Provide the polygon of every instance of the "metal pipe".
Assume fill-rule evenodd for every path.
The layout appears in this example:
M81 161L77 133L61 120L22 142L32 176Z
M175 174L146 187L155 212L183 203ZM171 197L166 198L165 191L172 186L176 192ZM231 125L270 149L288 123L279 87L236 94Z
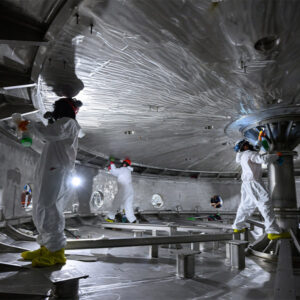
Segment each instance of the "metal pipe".
M250 219L249 218L246 222L253 225L257 227L263 228L263 229L265 228L264 223L256 220Z
M101 224L102 228L114 228L128 230L147 230L151 231L155 229L157 231L165 231L169 233L171 232L171 230L170 225L162 225L144 224L115 224L103 223Z
M110 240L96 239L68 240L66 247L66 249L72 249L107 248L119 247L142 246L156 245L171 244L178 244L185 243L200 242L221 241L232 240L232 234L211 234L209 235L187 235L181 236L159 237L135 238L113 239Z

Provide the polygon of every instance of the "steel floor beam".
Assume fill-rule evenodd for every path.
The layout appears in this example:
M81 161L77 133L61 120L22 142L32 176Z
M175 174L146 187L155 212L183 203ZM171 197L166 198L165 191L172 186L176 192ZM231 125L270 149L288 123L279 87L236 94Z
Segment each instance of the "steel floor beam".
M160 237L134 238L127 238L106 240L102 239L90 239L72 240L68 240L66 247L66 249L79 249L102 248L124 247L139 246L161 245L168 244L177 244L199 242L224 241L232 240L232 234L206 234L204 235L191 235Z

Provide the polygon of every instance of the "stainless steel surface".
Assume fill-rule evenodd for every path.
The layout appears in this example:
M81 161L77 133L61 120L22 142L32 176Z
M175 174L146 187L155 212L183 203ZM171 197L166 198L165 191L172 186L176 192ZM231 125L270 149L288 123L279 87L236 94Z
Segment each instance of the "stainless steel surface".
M85 274L89 274L89 278L79 281L80 300L91 300L106 299L111 300L122 299L141 299L150 300L157 299L176 300L191 299L196 300L213 298L223 300L232 299L255 300L260 299L273 300L273 290L275 266L258 259L246 259L247 267L243 270L231 269L228 261L224 256L224 251L206 251L195 257L195 275L193 279L181 280L176 278L176 266L175 255L167 249L160 249L160 259L148 260L148 249L145 247L124 249L116 248L110 250L108 254L103 254L105 249L93 250L98 260L94 262L85 262L69 260L62 270L66 268L76 268ZM34 294L45 295L51 287L51 282L43 275L47 269L36 269L30 268L24 271L14 272L2 272L0 278L0 299L8 299L9 296L15 300L34 299ZM85 249L85 253L91 255L90 249ZM74 254L84 250L72 250ZM4 291L8 294L3 296ZM298 288L298 296L300 291Z
M14 86L4 87L2 88L5 90L21 89L26 88L35 87L36 85L36 83L29 83L27 84Z
M37 87L2 90L2 102L8 103L5 118L19 108L21 112L30 111L27 106L34 103L34 109L39 109L38 119L46 109L51 108L53 101L63 94L81 92L78 96L85 104L79 115L79 121L87 135L81 142L81 162L96 163L98 157L102 168L109 154L119 158L130 156L143 173L178 175L184 170L188 176L236 177L240 170L234 160L233 143L241 135L235 131L224 133L227 126L235 120L241 120L244 129L259 121L256 116L263 112L271 124L266 125L272 139L277 139L271 121L287 121L284 131L286 137L293 135L293 125L290 120L299 118L299 45L300 2L296 0L285 1L281 0L229 0L225 1L129 0L88 0L84 1L44 0L2 0L0 10L0 40L11 41L7 44L0 44L0 87L18 87L35 81ZM196 278L181 285L174 278L174 266L169 267L170 261L161 260L161 265L137 262L131 246L132 255L124 259L109 257L112 261L96 262L92 266L75 262L93 274L92 280L82 284L82 299L135 299L142 295L144 299L198 299L202 298L231 299L272 299L272 274L249 259L246 268L240 274L230 270L224 263L223 254L212 251L196 262ZM2 274L1 291L37 289L31 282L39 282L36 277L26 273L20 274ZM271 36L276 41L271 48L265 47L263 42ZM295 165L298 169L300 164L297 158ZM115 254L118 249L114 248L109 251ZM129 131L136 131L130 135L124 133ZM21 45L20 40L27 41Z
M82 90L78 96L86 103L79 116L79 120L87 134L81 142L81 149L98 157L113 155L119 159L129 155L137 165L156 167L161 170L151 172L162 172L166 169L238 173L238 166L234 163L233 142L239 136L234 133L228 138L224 136L224 129L234 120L264 111L271 117L277 115L272 111L278 109L284 113L289 106L297 113L299 60L296 54L300 47L296 37L299 33L299 1L233 0L213 2L176 1L172 0L162 1L95 1L42 1L37 5L32 1L4 0L5 21L0 36L2 40L20 40L20 27L26 34L26 40L48 42L48 47L0 45L3 54L0 63L13 71L5 80L23 72L34 80L39 86L32 91L24 93L24 98L31 100L42 111L49 108L57 96L70 91L70 85L74 86L73 93ZM263 49L256 45L272 39L277 42ZM126 131L135 131L134 135L125 135Z
M296 284L293 273L292 254L290 240L284 239L279 242L281 243L280 247L276 273L274 288L274 300L280 300L284 299L295 300L296 298Z
M241 299L250 300L265 299L269 300L273 299L274 276L277 264L253 257L246 258L246 269L240 270L230 267L230 261L225 258L225 248L223 242L218 250L212 249L212 243L207 242L200 256L195 256L195 275L193 279L180 280L176 278L176 251L159 247L159 258L149 259L149 247L136 247L101 249L91 249L67 250L68 257L72 257L77 260L68 259L66 265L61 268L79 269L82 274L88 274L89 278L79 281L79 300L93 300L104 299L115 300L120 298L129 299L137 299L142 298L147 300L160 299L174 300L191 299L196 300L211 298L223 300L232 299ZM25 300L28 293L35 294L42 293L45 287L51 288L51 282L47 279L52 272L59 271L60 267L54 268L35 269L30 267L25 270L5 272L1 272L0 281L0 298L6 299L7 295L2 296L5 291L15 300ZM93 234L96 238L103 234L112 238L118 236L128 237L133 234L127 231L101 230L98 226L79 226L80 235ZM84 256L92 258L87 262L78 261L77 256ZM299 280L299 274L295 273L295 278ZM35 300L34 296L27 296L31 300ZM300 290L297 286L297 295L300 295ZM186 251L190 245L185 243ZM16 261L20 254L16 254ZM26 245L33 242L25 242Z
M80 298L78 298L79 284L79 279L72 279L74 280L69 280L65 282L61 282L53 284L52 291L52 295L57 299L73 299L75 300Z
M23 241L36 241L36 236L33 236L25 233L19 230L13 226L9 224L7 224L3 231L4 232L12 238L16 240Z
M230 246L229 250L229 254L231 263L232 268L243 269L245 268L245 246L249 243L245 241L235 240L233 240L228 242Z
M8 251L5 253L0 253L0 268L1 272L5 271L5 269L10 270L8 271L19 269L30 266L31 264L31 262L30 261L26 261L19 259L21 258L19 253L11 253L14 251L8 252Z
M158 258L159 252L159 246L157 245L151 245L149 248L149 257L152 258Z
M196 243L191 243L191 250L195 251L199 251L200 249L200 243L198 242L194 242ZM195 234L199 234L199 232L190 231L188 232L192 235Z
M265 228L264 223L256 220L250 219L248 219L247 222L248 223L251 225L253 225L264 229Z
M187 226L183 225L173 226L173 228L171 224L166 225L150 224L120 224L112 223L114 224L102 223L101 227L106 228L116 228L126 230L137 230L154 231L152 230L159 231L163 231L168 232L171 236L171 233L175 234L177 232L175 231L182 232L188 232L192 231L197 232L206 232L211 233L220 231L231 230L231 225L227 224L218 223L218 224L203 222L199 222L198 221L197 226Z
M178 277L183 279L188 278L193 278L195 274L195 255L200 253L200 252L185 250L179 250L176 254L176 269L177 275Z
M225 247L226 255L226 259L230 260L231 258L231 245L228 243L230 242L226 243L226 249Z
M132 238L128 238L105 240L101 239L69 240L65 248L68 249L74 249L97 248L125 247L136 246L159 245L170 244L176 244L196 242L224 241L232 239L232 234L205 234L207 235L178 236L162 237Z
M269 180L269 187L270 197L272 201L275 208L297 208L297 203L295 183L294 173L293 154L285 154L281 157L283 158L283 163L279 164L276 162L270 163L268 166ZM298 231L298 216L296 215L293 217L287 217L287 213L276 216L277 221L279 226L287 231L290 227L291 228Z
M0 253L20 253L27 250L29 249L22 248L15 245L2 242L0 242Z
M294 171L293 160L293 154L290 155L284 155L283 158L284 162L280 165L276 162L269 164L268 173L269 171L269 184L270 196L272 200L273 204L275 208L297 208L297 203L295 185Z
M144 232L146 231L143 230L133 230L134 236L135 237L142 237Z
M14 46L47 46L48 42L46 41L39 41L21 40L2 40L1 38L0 43L1 44L6 44Z
M276 261L278 257L277 255L268 253L261 252L260 250L256 250L252 248L250 248L250 252L256 256L261 258L264 259L271 261Z
M154 231L152 230L159 231L164 231L169 233L171 232L171 228L169 225L165 225L141 224L115 224L103 223L101 224L102 228L111 228L127 230L137 230Z
M48 276L50 280L53 284L52 291L52 293L55 298L61 299L74 299L78 298L79 284L79 280L81 279L85 279L89 276L87 275L82 273L78 270L74 268L67 268L69 269L65 269L56 271L51 271L49 275L48 274L44 274L47 278Z
M271 151L292 151L299 143L299 123L300 119L299 114L299 106L283 106L267 110L264 110L253 114L249 114L235 121L226 128L226 132L229 136L240 131L253 145L257 142L258 135L260 130L264 129L270 141L269 145Z
M291 235L294 245L296 248L298 252L299 255L300 253L300 244L298 239L297 238L297 237L292 229L289 230L289 231Z

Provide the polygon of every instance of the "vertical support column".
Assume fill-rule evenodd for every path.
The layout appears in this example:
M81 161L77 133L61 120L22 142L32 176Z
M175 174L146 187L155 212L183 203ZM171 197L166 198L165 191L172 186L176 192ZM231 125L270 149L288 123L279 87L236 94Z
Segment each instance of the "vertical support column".
M240 233L234 232L233 235L233 240L236 240L249 241L249 229L247 228L245 228L245 231Z
M274 299L276 300L287 299L292 300L296 300L296 284L293 272L292 251L290 241L284 239L279 242L281 243L280 248L279 256L278 260L274 286Z
M247 227L245 231L246 232L241 233L241 240L245 241L249 241L249 231Z
M176 235L177 231L177 226L173 225L170 225L169 237L170 236ZM182 246L179 244L169 244L168 248L169 247L171 249L182 249Z
M149 248L149 254L150 258L158 258L159 252L159 245L151 245Z
M226 243L226 257L227 259L231 259L231 245L228 243L230 242Z
M213 241L213 250L218 250L219 248L219 242L217 241Z
M186 252L178 252L177 255L177 276L180 278L193 278L195 273L195 256L196 252L190 252L184 251Z
M234 232L233 235L233 240L240 240L240 233L238 233Z
M282 157L283 161L280 165L277 161L270 163L268 168L269 176L269 185L270 197L272 201L273 205L277 212L276 219L278 224L282 229L287 230L290 228L297 230L298 223L297 220L297 216L289 216L285 209L297 209L297 203L295 183L294 172L293 157L295 154L295 152L281 152L283 153Z
M144 232L146 231L142 230L133 230L134 235L135 239L137 237L142 237Z
M245 267L245 246L249 243L246 241L233 240L228 242L229 246L229 249L227 250L227 247L226 250L230 253L226 253L226 256L230 256L231 265L233 268L244 269Z
M151 245L149 248L149 254L150 258L158 258L159 254L159 245ZM153 237L157 236L157 230L152 230L152 235Z
M194 251L199 251L200 249L200 243L198 242L192 242L191 245L191 250ZM191 235L195 235L199 234L199 232L189 231L190 236Z

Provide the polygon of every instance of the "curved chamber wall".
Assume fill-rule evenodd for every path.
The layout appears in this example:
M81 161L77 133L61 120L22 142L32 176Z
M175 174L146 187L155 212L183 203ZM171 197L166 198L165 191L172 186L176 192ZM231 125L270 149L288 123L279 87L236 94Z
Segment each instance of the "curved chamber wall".
M135 194L134 201L134 208L139 208L139 210L175 210L179 208L183 210L197 210L202 211L213 210L210 206L210 199L213 195L217 194L222 197L224 204L220 211L236 211L240 201L240 181L224 179L198 179L178 177L172 177L149 175L139 175L133 174L133 185ZM0 220L6 219L19 219L28 216L30 216L31 212L26 212L21 204L21 195L25 184L30 184L33 188L33 203L34 201L34 171L39 155L30 149L25 149L20 145L1 136L0 143L0 188L2 191L2 196L0 202L0 209L2 212L2 217ZM106 171L90 167L81 166L76 166L76 173L82 180L82 185L77 188L75 193L71 196L66 206L66 211L72 211L72 207L74 203L79 203L78 213L96 213L91 209L90 202L91 196L94 191L100 191L103 193L104 203L99 212L107 211L117 191L116 179ZM153 194L159 194L163 199L164 205L159 209L153 207L151 201ZM300 193L300 182L296 181L296 192L299 200ZM297 207L300 207L300 201L298 200Z

